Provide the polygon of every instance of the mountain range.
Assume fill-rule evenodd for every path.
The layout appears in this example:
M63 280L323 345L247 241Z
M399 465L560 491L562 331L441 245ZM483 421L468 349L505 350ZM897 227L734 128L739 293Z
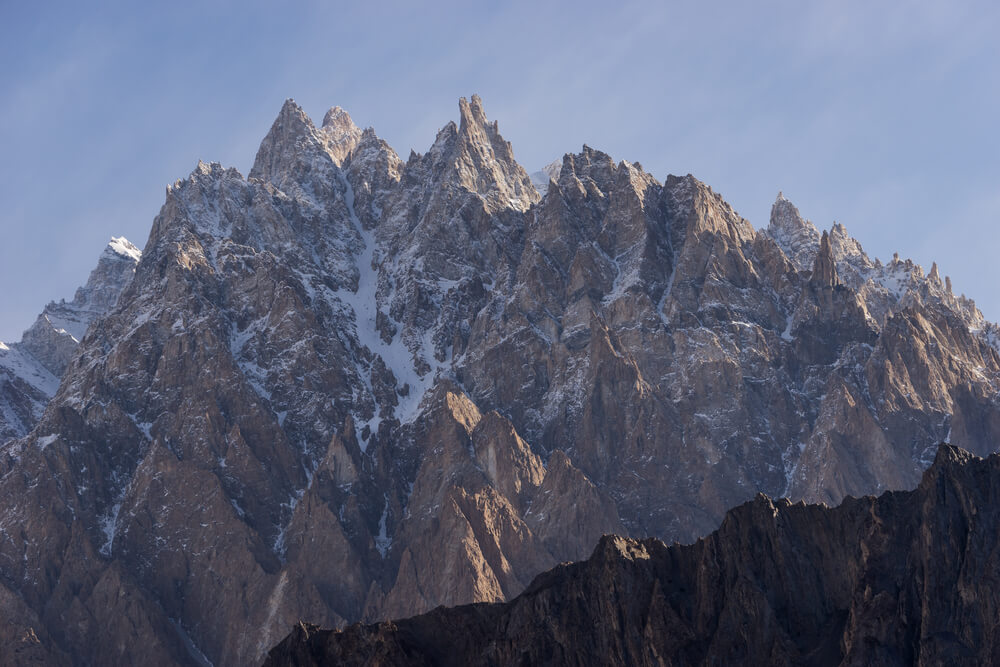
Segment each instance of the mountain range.
M541 572L601 549L662 552L642 537L691 542L719 527L728 510L758 495L833 504L852 496L916 487L943 440L986 456L1000 435L998 330L933 266L928 273L909 260L873 261L840 224L822 233L779 194L766 229L756 229L710 188L690 175L659 181L640 167L587 147L529 177L475 95L459 102L459 122L446 123L426 153L401 158L371 129L362 130L337 106L316 126L293 101L286 102L262 143L249 175L205 162L170 186L141 255L134 247L106 267L92 290L73 300L77 330L63 325L53 304L39 318L74 339L55 354L30 352L39 367L11 364L3 391L5 442L0 460L0 636L24 661L232 665L258 662L301 619L327 627L418 614L442 605L511 600ZM7 360L52 333L47 330L0 351Z

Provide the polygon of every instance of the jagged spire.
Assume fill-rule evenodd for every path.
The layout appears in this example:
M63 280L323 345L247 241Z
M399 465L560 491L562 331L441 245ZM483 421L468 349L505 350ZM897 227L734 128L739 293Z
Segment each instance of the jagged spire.
M929 280L939 285L941 284L941 279L938 268L936 262L932 262L932 266L930 272L928 276Z
M500 134L498 124L487 119L481 99L478 95L473 95L470 101L463 97L459 101L460 121L457 129L453 122L445 126L439 134L430 152L432 159L443 159L457 170L457 178L462 187L477 193L501 205L527 209L539 196L525 171L515 159L511 145Z
M486 117L483 107L481 98L477 94L473 94L471 98L471 102L464 97L460 98L459 102L460 112L460 131L464 132L474 125L482 127L488 127L489 123ZM493 127L496 128L495 122Z
M836 267L829 236L827 232L823 231L820 243L819 251L816 256L813 267L810 283L813 287L833 287L839 284L839 280Z
M772 207L768 226L765 231L766 235L775 241L795 267L799 270L808 270L820 237L818 229L809 221L803 218L794 204L780 191Z
M813 224L803 218L795 205L780 192L772 206L769 223L769 228L773 235L804 235L810 237L818 237L818 231Z

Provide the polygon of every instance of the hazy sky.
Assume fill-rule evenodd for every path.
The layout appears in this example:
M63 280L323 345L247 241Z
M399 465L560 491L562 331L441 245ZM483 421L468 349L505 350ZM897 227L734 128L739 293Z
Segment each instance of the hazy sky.
M641 165L662 180L670 173L691 173L712 186L757 227L764 225L779 189L821 228L840 220L871 254L887 259L895 251L928 267L932 260L993 319L1000 319L1000 131L1000 12L997 3L917 2L575 2L542 4L537 2L333 3L224 2L120 3L32 3L0 1L0 340L15 341L49 299L73 296L111 235L124 235L142 247L169 183L190 173L199 158L249 171L257 147L287 96L295 98L318 123L329 106L343 105L360 126L372 126L403 156L428 149L438 128L458 116L457 97L479 93L522 164L531 172L585 143Z

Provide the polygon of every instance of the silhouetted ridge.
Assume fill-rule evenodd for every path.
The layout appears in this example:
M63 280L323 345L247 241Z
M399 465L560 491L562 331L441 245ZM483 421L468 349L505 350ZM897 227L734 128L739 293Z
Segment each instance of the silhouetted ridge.
M959 448L943 444L917 490L849 499L836 508L769 499L763 494L728 512L719 530L694 544L667 546L654 538L640 541L612 535L603 536L589 561L557 567L537 577L524 593L509 603L443 608L408 619L331 631L301 624L268 656L267 666L332 664L495 665L534 664L605 665L791 664L796 665L877 664L994 664L1000 650L1000 635L995 622L1000 600L1000 533L995 529L1000 518L1000 455L982 459Z

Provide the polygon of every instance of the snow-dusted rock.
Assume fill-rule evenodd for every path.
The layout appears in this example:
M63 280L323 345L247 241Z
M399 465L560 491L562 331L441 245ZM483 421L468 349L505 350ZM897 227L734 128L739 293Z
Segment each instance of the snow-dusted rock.
M780 197L769 230L758 232L716 193L690 175L660 182L641 168L585 146L549 170L543 197L475 96L459 103L459 123L446 123L427 152L403 160L370 129L361 131L336 107L318 129L294 102L287 102L262 143L250 175L204 163L170 187L132 281L109 313L93 322L37 428L0 451L0 555L5 589L41 618L73 621L38 621L59 648L89 662L192 661L199 652L216 664L252 664L300 618L324 624L422 612L439 604L499 600L520 592L537 572L562 560L584 557L604 531L690 540L715 527L726 509L760 492L827 501L916 483L938 441L947 438L981 454L992 449L1000 432L1000 366L995 333L971 304L910 262L872 263L841 226L823 235ZM109 620L109 598L128 606L131 630Z

